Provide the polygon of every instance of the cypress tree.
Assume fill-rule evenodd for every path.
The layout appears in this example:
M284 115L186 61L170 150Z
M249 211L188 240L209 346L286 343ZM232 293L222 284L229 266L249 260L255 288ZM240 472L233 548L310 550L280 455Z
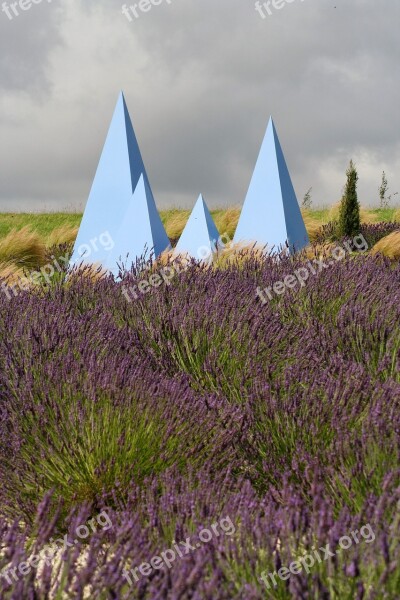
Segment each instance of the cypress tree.
M361 224L360 219L360 206L358 201L357 190L358 174L352 159L347 171L347 181L343 197L341 202L338 226L338 232L341 237L353 237L360 233L360 228Z

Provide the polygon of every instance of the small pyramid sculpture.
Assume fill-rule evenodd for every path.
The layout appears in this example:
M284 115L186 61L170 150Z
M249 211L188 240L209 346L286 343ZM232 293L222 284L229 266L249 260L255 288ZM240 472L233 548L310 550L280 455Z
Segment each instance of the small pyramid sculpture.
M288 245L290 253L300 250L309 244L309 240L293 186L272 118L268 125L244 204L234 238L234 243L249 244L255 243L259 246L267 246L277 251Z
M197 260L205 260L210 259L212 253L216 251L220 235L217 229L202 195L200 195L195 205L187 223L176 246L175 251L181 254L185 254Z
M131 253L135 254L136 246L134 238L140 226L136 219L131 229L125 227L126 239L118 239L119 232L128 212L132 215L133 194L137 187L140 177L143 176L146 189L151 189L128 111L122 91L119 96L84 213L69 266L83 262L105 266L109 261L110 248L112 244L99 244L102 235L123 248L127 247L129 243L133 244ZM157 226L154 235L161 235L159 240L153 239L157 248L167 242L166 233ZM154 201L150 190L149 205ZM153 216L154 209L152 207L151 212Z
M115 236L113 248L108 254L108 258L105 266L114 276L118 274L118 265L124 265L128 270L139 259L148 260L151 254L155 259L165 250L170 247L170 242L156 207L151 189L143 174L141 174L124 219Z

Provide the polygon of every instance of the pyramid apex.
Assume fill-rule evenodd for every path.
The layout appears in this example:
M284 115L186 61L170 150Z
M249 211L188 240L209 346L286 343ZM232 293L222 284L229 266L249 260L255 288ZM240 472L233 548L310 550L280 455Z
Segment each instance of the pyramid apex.
M119 93L116 105L116 108L118 108L118 106L121 110L121 107L129 114L125 97L124 92L121 90Z
M117 231L114 240L114 245L109 254L105 268L116 276L119 271L119 263L129 268L138 261L147 260L152 255L156 258L165 250L170 247L170 242L156 207L152 191L143 172L139 176L128 207Z
M125 103L125 99L123 91L121 90L118 95L117 100L117 105L121 103Z
M113 114L91 189L74 247L71 262L81 261L82 257L79 249L86 246L88 241L99 235L104 231L108 231L115 242L118 238L118 232L132 204L132 195L139 182L143 179L145 183L138 188L143 196L150 186L142 158L122 90L121 89ZM101 263L104 267L109 259L109 251L104 248L99 248L95 256L90 257L92 262ZM135 246L129 250L132 254ZM155 217L152 222L156 221Z
M176 247L176 251L190 256L197 260L209 260L217 247L218 241L220 236L202 194L200 194Z
M267 129L273 128L271 129L276 132L275 122L273 117L272 114L269 118L268 125Z
M271 115L259 154L234 237L235 242L257 243L261 246L278 249L288 244L292 252L302 249L309 243L307 233L290 176L272 116Z

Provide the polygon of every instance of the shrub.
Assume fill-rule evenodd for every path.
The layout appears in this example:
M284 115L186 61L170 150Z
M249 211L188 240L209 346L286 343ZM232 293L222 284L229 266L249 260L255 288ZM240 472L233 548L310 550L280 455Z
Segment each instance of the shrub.
M359 233L361 224L360 219L360 208L357 195L357 187L358 175L355 167L353 161L351 161L347 172L347 181L343 198L341 202L338 223L338 234L343 237L353 237Z
M198 468L212 458L216 447L215 464L224 460L223 446L227 445L226 434L215 415L212 419L205 403L197 400L187 387L174 385L161 389L159 385L150 383L140 368L131 372L132 381L118 390L115 382L108 383L108 391L94 383L86 384L81 380L81 391L53 381L50 394L42 394L36 385L22 404L16 397L6 405L8 434L0 446L3 457L1 473L7 480L1 494L2 511L11 517L22 515L27 523L31 517L34 507L48 490L53 490L56 503L62 499L65 510L86 503L97 506L104 494L111 495L116 492L121 503L126 498L132 483L142 486L147 478L161 473L173 465L183 472L191 466ZM7 439L13 451L8 460L4 458ZM32 462L31 456L39 456L40 460ZM46 380L45 372L36 374ZM230 440L234 432L232 426ZM70 362L66 354L64 359Z
M318 244L323 244L327 242L332 242L338 239L338 221L330 221L326 224L322 225L316 234L313 241Z
M35 294L24 292L9 300L0 293L0 567L17 566L34 547L42 548L49 538L65 531L74 539L72 524L108 506L114 527L66 550L64 559L11 583L0 576L1 599L62 596L99 598L166 597L262 600L269 591L275 599L303 597L360 597L371 589L395 599L398 587L399 541L398 527L400 426L400 306L398 300L400 265L382 256L355 255L311 272L307 281L262 303L255 290L269 288L314 260L306 255L266 257L245 252L242 258L220 269L192 264L169 282L128 302L121 287L138 284L141 276L133 271L116 283L108 276L94 282L79 274ZM336 550L339 538L370 522L376 540L341 553L267 592L260 580L261 571L277 571L314 547L329 544ZM129 587L122 573L149 560L167 548L228 515L236 528L232 537L217 537L176 561L171 569L161 569ZM329 254L328 248L314 249Z
M101 507L107 516L106 528L98 526L87 540L74 542L45 566L43 560L25 577L18 572L18 566L32 556L49 551L49 538L63 538L52 518L51 499L47 496L37 510L34 527L24 529L0 519L0 545L4 550L0 557L0 597L5 600L17 598L93 598L97 600L138 598L149 600L160 597L161 590L165 598L210 598L218 600L263 600L267 597L276 600L287 600L304 597L304 592L315 598L361 598L366 590L375 590L389 598L397 598L400 570L400 551L397 508L399 495L386 489L393 483L387 478L387 486L380 499L371 497L356 517L345 508L337 516L317 481L313 486L313 503L309 504L288 484L279 498L270 493L260 497L250 485L242 480L232 488L227 485L227 472L221 473L216 482L209 482L209 473L202 471L187 481L174 472L157 479L143 491L133 486L131 495L126 504L117 511L105 504ZM152 569L149 576L143 576L137 568L174 547L172 540L178 543L188 540L193 549L188 552L180 545L182 557L176 552L169 568ZM88 506L71 512L66 519L66 541L76 540L76 530L92 516ZM305 568L285 581L276 576L276 571L308 555L314 558L312 568ZM209 542L200 541L203 528L212 533ZM264 572L267 576L268 589L260 578ZM268 573L275 574L276 587L268 577ZM16 579L8 570L16 566ZM34 531L36 540L33 545L31 536ZM350 537L350 545L342 536ZM309 558L304 564L312 565Z

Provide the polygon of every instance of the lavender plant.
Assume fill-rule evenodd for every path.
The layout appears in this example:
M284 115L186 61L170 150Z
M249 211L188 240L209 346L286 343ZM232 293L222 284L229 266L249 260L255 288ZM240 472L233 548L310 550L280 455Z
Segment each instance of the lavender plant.
M120 283L107 276L95 281L83 275L59 280L39 293L22 292L13 298L0 294L0 595L3 599L30 598L202 598L222 600L326 598L333 599L397 598L400 587L399 553L400 425L400 265L380 257L354 256L331 265L301 286L262 304L255 290L273 285L305 264L306 256L274 258L251 256L218 269L192 264L168 283L128 303L122 287L135 285L142 275L135 270L124 273ZM228 515L234 527L233 534L216 536L175 560L171 568L158 569L130 584L123 574L149 561L177 541L192 537ZM106 508L114 525L68 547L52 563L35 565L26 576L19 574L19 565L48 545L54 536L73 536L76 526ZM260 574L276 571L327 543L334 555L266 589ZM375 539L337 552L340 538L369 523ZM14 568L18 577L3 575Z

